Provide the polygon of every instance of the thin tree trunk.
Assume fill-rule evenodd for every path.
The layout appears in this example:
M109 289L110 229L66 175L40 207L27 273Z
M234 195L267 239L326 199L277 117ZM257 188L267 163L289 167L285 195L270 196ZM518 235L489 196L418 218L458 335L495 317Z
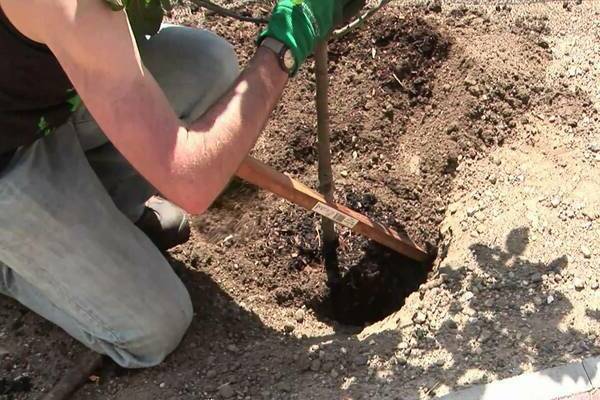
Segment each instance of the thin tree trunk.
M316 46L315 53L316 67L315 65L316 81L316 96L317 118L318 142L318 166L319 188L327 201L333 201L334 188L334 182L331 161L328 95L329 80L328 71L328 57L327 42L325 41ZM338 238L335 230L333 221L324 217L322 219L322 227L324 247L332 246L335 247Z

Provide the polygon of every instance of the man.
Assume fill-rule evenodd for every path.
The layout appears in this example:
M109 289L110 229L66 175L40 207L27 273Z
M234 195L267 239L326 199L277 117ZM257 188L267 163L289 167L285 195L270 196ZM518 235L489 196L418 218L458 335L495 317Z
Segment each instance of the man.
M256 54L241 74L231 45L210 32L180 27L165 27L151 39L131 29L126 12L106 5L114 0L0 0L0 237L0 293L8 295L59 326L93 350L107 355L123 367L148 367L158 364L178 345L194 314L187 292L157 248L165 249L188 239L187 219L178 207L151 196L158 192L191 214L204 212L227 184L256 141L286 83L331 29L360 10L361 0L280 0L267 27L261 34Z

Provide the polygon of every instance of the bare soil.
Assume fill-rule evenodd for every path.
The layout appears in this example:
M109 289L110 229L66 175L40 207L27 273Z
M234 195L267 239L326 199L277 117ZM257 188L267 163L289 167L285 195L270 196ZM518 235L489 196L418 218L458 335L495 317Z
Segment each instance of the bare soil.
M407 234L437 257L431 265L418 265L341 228L337 262L343 275L336 281L327 276L321 251L318 217L236 180L206 214L194 220L193 240L168 255L192 296L197 315L180 348L161 366L145 371L125 371L110 364L78 392L76 399L417 399L441 394L450 389L563 360L564 352L533 343L539 351L522 351L521 358L505 350L516 345L507 340L511 333L524 335L520 328L503 333L499 321L514 325L517 318L496 320L484 316L491 309L521 311L529 303L521 298L522 281L548 267L554 273L565 266L561 257L521 264L523 270L494 297L484 295L508 271L495 272L511 260L518 259L529 243L529 232L489 218L478 219L480 203L495 204L498 196L504 199L497 215L510 215L524 195L510 189L521 178L512 171L506 179L496 163L517 167L536 151L531 143L544 137L544 130L536 126L539 117L559 116L566 127L581 126L582 115L597 123L593 94L562 83L570 73L548 73L557 69L556 37L568 24L556 27L556 21L593 25L599 9L591 2L530 6L467 7L433 3L424 5L389 6L364 27L330 44L331 93L333 160L339 201ZM86 349L58 329L8 299L0 299L0 399L32 399L49 389ZM314 67L310 59L298 77L291 82L252 155L316 188L316 131ZM208 14L202 10L179 7L171 17L174 22L209 28L233 42L243 63L251 56L258 27ZM547 350L549 357L520 368L503 357L514 357L522 364ZM514 162L502 164L504 152L527 148ZM587 340L586 349L577 354L594 354L596 346L580 334L576 343ZM483 277L469 266L473 258L488 273ZM562 316L539 310L540 322ZM489 233L488 240L501 245L484 244L478 238ZM497 197L485 197L488 184ZM256 15L267 11L257 6L250 9ZM567 335L561 336L556 345L567 343ZM543 147L551 152L553 142Z

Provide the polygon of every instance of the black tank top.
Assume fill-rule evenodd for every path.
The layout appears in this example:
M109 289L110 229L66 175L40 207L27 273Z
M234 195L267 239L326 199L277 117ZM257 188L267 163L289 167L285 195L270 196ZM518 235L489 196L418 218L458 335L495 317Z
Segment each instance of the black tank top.
M0 163L3 154L10 153L18 147L32 142L66 121L70 115L72 106L68 101L74 97L73 87L57 60L48 48L25 37L13 26L0 7Z

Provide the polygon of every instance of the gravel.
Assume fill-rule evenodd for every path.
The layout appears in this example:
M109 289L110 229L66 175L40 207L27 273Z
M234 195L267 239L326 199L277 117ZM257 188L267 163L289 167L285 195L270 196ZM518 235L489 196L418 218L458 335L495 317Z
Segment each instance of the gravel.
M235 394L235 392L233 386L229 383L225 383L218 388L218 392L221 397L227 399L232 398Z

